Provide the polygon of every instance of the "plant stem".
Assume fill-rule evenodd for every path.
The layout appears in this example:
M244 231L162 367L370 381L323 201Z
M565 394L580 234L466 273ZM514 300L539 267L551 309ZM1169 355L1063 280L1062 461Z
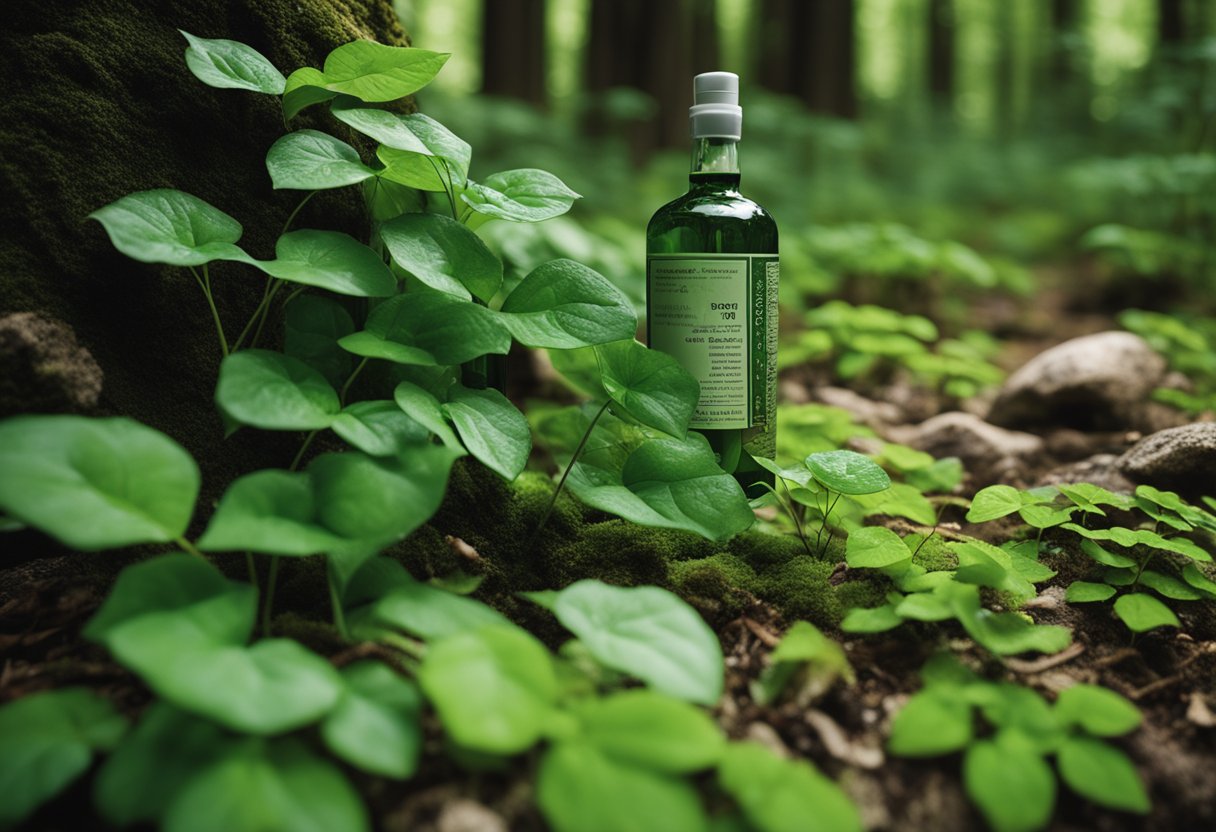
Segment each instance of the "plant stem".
M184 551L201 559L206 560L206 556L193 544L183 536L175 539L175 541Z
M262 637L269 637L273 604L279 566L279 556L272 556L268 576L265 596L261 619Z
M316 195L319 191L314 190L308 193L297 205L287 218L280 233L280 237L287 232L295 218L312 197Z
M246 551L245 557L251 585L252 585L255 591L259 590L259 581L255 561L252 552Z
M190 267L190 271L194 276L205 296L212 315L221 347L222 355L226 358L230 351L228 344L213 296L210 285L208 265L202 264L203 275L201 279L195 268Z
M801 521L793 506L793 502L792 494L787 482L784 478L778 477L786 491L787 499L783 504L787 511L790 515L794 522L798 536L803 543L808 555L812 554L808 539L806 538ZM780 499L780 495L774 490L773 493Z
M835 499L832 500L825 513L823 523L823 527L828 527L828 519L832 511L843 494L836 494ZM824 555L829 547L834 535L834 529L829 528L829 533L828 538L820 552L820 556ZM826 502L826 492L825 494L825 504Z
M295 471L298 467L306 451L319 431L314 429L306 437L289 467L289 471Z
M558 498L568 477L599 419L607 409L612 400L608 400L602 405L593 418L580 440L572 456L570 461L562 475L541 519L533 535L533 541L540 534L552 512Z
M246 337L250 332L254 325L260 320L260 316L263 310L269 302L269 292L274 278L267 278L263 295L258 305L249 320L232 346L234 352L240 349Z
M336 583L333 578L332 574L328 574L327 579L333 615L334 624L338 631L340 636L345 640L349 640L349 635L346 624L344 612Z
M250 348L256 347L268 318L271 305L274 297L285 282L280 280L275 280L267 295L265 304L262 307L259 317L258 323L250 344Z
M425 646L420 642L405 637L393 632L386 632L380 636L379 640L381 643L394 648L410 656L417 658L422 658L425 653Z
M345 405L347 394L351 386L357 377L364 368L370 359L364 356L358 365L357 365L343 385L339 393L339 400L341 405Z

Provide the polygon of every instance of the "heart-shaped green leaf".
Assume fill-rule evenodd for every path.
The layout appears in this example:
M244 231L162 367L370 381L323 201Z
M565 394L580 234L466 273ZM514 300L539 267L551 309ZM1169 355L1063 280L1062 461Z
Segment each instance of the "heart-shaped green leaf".
M345 600L348 607L362 606L354 610L352 617L375 625L393 627L430 641L485 627L510 626L511 622L491 607L473 599L413 579L398 562L383 557L373 559L363 566L346 587Z
M1070 603L1089 603L1105 601L1112 597L1116 594L1116 589L1108 584L1082 581L1073 581L1067 588L1065 595L1065 600Z
M724 671L720 645L713 632L696 611L674 594L657 587L622 588L591 580L581 580L559 592L554 611L559 621L585 644L598 661L609 667L640 678L657 691L682 699L707 705L716 703L722 692Z
M361 107L350 98L336 101L331 110L335 117L379 143L378 156L386 167L381 176L408 186L430 191L440 191L451 185L463 188L471 158L471 147L437 121L419 113L403 115L380 109Z
M185 52L186 65L195 76L210 87L241 89L275 95L283 94L287 79L265 57L248 45L233 40L200 38L179 29L190 45Z
M879 526L871 526L858 529L850 533L846 545L846 558L850 568L884 568L909 560L912 554L900 536L889 529Z
M312 67L303 67L293 72L287 77L282 102L285 121L290 121L301 111L307 107L331 100L339 94L325 88L326 79L321 71Z
M1072 737L1064 741L1057 758L1061 777L1068 786L1079 794L1101 805L1138 814L1147 814L1152 806L1136 768L1123 752L1100 741L1083 737Z
M258 349L229 354L221 363L215 396L216 403L227 416L239 423L271 430L313 430L327 428L341 409L338 395L323 376L303 362L280 353Z
M359 183L376 175L373 169L363 164L357 151L351 146L328 134L308 128L286 134L276 141L267 152L266 165L275 189L320 190L343 187Z
M910 757L933 757L964 749L971 742L973 735L972 707L952 690L945 694L932 689L915 694L898 713L892 722L888 748L892 754Z
M447 447L459 450L464 448L448 424L439 399L429 391L411 382L403 381L394 389L394 399L403 412L437 436Z
M205 532L197 543L202 551L251 551L276 555L305 556L329 551L342 545L345 540L317 523L311 476L307 474L275 470L263 470L238 478L225 492Z
M696 791L691 784L671 776L617 761L591 745L580 741L559 743L544 755L537 777L537 803L554 832L615 832L626 829L636 832L707 832L709 825Z
M723 789L734 798L753 827L764 832L860 832L862 826L857 810L839 787L804 760L789 760L779 757L771 749L754 742L730 744L719 768L719 781Z
M264 832L270 830L363 832L370 829L367 811L359 795L335 765L314 755L303 741L293 738L272 741L249 739L226 748L223 754L189 782L168 808L163 827L167 832L213 832L218 821L226 832Z
M354 332L355 327L349 312L336 299L304 293L290 302L286 307L284 352L291 357L301 360L325 376L336 389L341 386L353 368L353 357L338 345L338 339Z
M964 758L963 773L967 792L996 832L1032 832L1046 827L1054 808L1056 785L1054 774L1042 757L1026 742L980 740L969 747Z
M195 196L174 189L153 189L129 194L87 215L102 224L115 248L127 256L142 262L186 266L198 266L218 259L248 262L251 258L235 244L241 237L242 227L235 219Z
M233 741L220 727L209 721L193 716L162 701L156 701L148 708L135 729L101 767L95 785L95 801L102 815L115 826L128 826L138 822L151 823L159 821L180 791L202 771L221 756Z
M1126 698L1111 690L1096 685L1076 684L1061 692L1055 706L1056 713L1065 725L1076 724L1091 735L1102 737L1120 736L1133 730L1140 725L1142 718L1138 709Z
M528 346L567 349L632 339L637 326L636 314L628 298L604 277L587 267L568 259L559 259L539 265L509 294L503 304L501 319L517 340Z
M431 644L418 671L418 679L450 737L462 747L494 754L514 754L528 749L541 737L549 721L559 691L552 660L546 648L531 635L515 627L489 627L455 634Z
M586 504L644 525L689 530L712 540L726 539L750 527L755 520L739 482L719 468L707 441L699 434L691 433L683 440L646 440L620 462L620 453L601 454L589 444L567 480L571 490ZM605 449L611 451L616 446L609 444ZM622 467L598 467L602 464Z
M460 364L486 354L505 354L510 350L511 336L492 311L480 305L429 289L419 289L388 299L373 310L363 331L345 337L339 342L343 348L357 355L384 359L398 363L427 366Z
M365 102L382 102L395 100L411 94L426 86L437 74L451 55L416 48L387 46L370 40L357 40L342 45L331 51L325 60L323 70L325 88L334 92L353 96Z
M74 549L93 550L137 544L171 541L183 535L192 514L199 487L199 470L189 454L164 434L125 418L94 419L56 414L52 416L19 416L0 422L0 510L53 536Z
M430 287L467 300L472 296L488 302L497 292L503 280L503 265L477 235L465 226L439 214L408 213L386 222L380 228L380 235L397 265Z
M632 418L645 425L679 438L685 435L699 398L699 384L674 358L664 353L647 348L633 339L595 346L603 388L614 403Z
M1164 604L1153 596L1142 593L1133 593L1121 596L1117 599L1114 606L1116 614L1133 632L1144 632L1161 626L1180 627L1181 625L1176 615Z
M508 481L514 480L526 466L531 450L531 431L525 417L502 393L493 389L470 389L458 384L450 388L448 401L442 408L454 425L465 446L474 457Z
M983 523L1015 513L1026 505L1022 492L1008 485L993 485L982 489L975 494L965 519L971 523Z
M822 485L840 494L853 495L861 495L879 492L891 486L889 477L881 467L867 456L853 451L839 450L810 454L805 461L807 467Z
M40 805L60 792L89 768L95 750L110 750L117 746L128 725L108 701L83 688L68 687L29 695L0 707L0 828L15 828Z
M331 428L352 446L373 456L398 456L419 445L426 445L429 441L431 431L410 417L394 401L378 400L357 402L346 407L335 418Z
M339 232L307 229L289 232L280 237L276 243L276 259L269 261L254 261L254 265L266 273L281 280L326 289L338 294L361 297L388 297L396 292L397 282L392 273L375 252L348 235Z
M1191 586L1199 590L1210 597L1216 598L1216 581L1214 581L1205 574L1193 563L1189 563L1182 569L1182 575L1185 581Z
M720 729L702 710L683 702L646 690L626 690L607 697L587 700L575 712L581 726L580 738L616 761L631 766L670 773L683 773L701 770L717 764L726 746L725 739Z
M1062 650L1071 643L1071 631L1059 625L1036 625L1020 614L1011 612L994 613L982 606L978 586L950 580L934 590L949 603L959 621L970 636L989 650L999 655L1011 655L1032 650L1050 654Z
M493 174L480 184L469 180L467 190L461 194L461 199L475 212L494 218L500 218L520 222L540 222L566 213L580 195L568 188L559 178L548 172L536 169L518 169Z
M346 689L337 705L321 724L321 736L329 750L347 762L369 773L403 780L414 774L422 746L422 731L420 721L422 699L415 686L380 662L361 661L343 668L340 672Z

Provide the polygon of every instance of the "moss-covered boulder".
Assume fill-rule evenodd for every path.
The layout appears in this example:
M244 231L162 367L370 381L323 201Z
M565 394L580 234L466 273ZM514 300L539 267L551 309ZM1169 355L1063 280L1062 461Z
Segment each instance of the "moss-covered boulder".
M0 116L0 313L33 312L68 323L105 373L100 410L131 416L172 435L199 459L208 496L242 470L289 461L298 438L243 431L226 441L211 398L220 352L205 300L187 272L136 263L114 252L99 224L86 220L88 213L132 191L168 186L191 192L237 218L246 228L242 243L257 258L273 256L273 241L302 193L272 191L264 166L265 151L285 130L277 98L243 91L211 89L195 79L184 63L182 29L203 37L240 39L262 52L285 73L303 65L317 66L334 46L362 37L403 46L407 41L387 0L7 0L0 35L0 76L6 80ZM218 308L238 331L260 299L264 278L248 267L221 262L212 269ZM358 190L347 189L314 198L296 223L304 227L338 228L365 238L366 226ZM4 412L34 410L38 401L4 402ZM297 127L324 116L309 113Z

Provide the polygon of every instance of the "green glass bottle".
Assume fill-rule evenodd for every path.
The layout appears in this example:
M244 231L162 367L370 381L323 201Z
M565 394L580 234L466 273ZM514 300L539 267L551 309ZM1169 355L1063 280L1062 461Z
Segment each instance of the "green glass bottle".
M738 105L738 77L732 73L712 72L694 77L694 105L690 110L693 145L689 192L656 211L647 228L647 337L649 346L673 355L701 384L701 396L690 426L706 436L723 469L734 475L751 497L764 491L758 482L773 484L775 478L754 459L775 457L778 300L778 229L769 212L739 192L738 142L741 136L742 109Z

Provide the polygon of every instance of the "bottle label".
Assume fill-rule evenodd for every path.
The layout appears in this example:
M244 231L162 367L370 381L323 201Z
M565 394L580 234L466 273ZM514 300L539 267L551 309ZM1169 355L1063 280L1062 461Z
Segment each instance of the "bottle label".
M743 429L765 425L775 416L776 401L777 301L779 271L777 254L727 254L689 253L681 254L649 254L647 260L647 330L649 347L671 354L700 383L700 399L689 426L699 429Z

